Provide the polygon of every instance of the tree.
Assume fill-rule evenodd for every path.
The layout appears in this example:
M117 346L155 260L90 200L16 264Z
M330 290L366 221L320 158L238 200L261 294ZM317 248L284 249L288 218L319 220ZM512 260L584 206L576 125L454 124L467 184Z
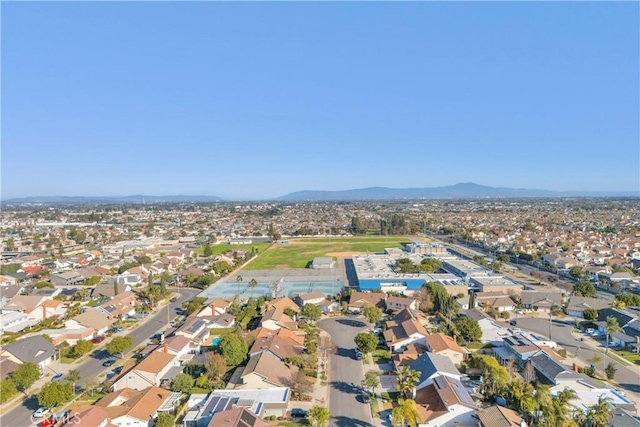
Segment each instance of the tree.
M81 357L91 351L93 347L93 343L91 341L85 340L78 340L74 346L72 348L72 352L75 357Z
M14 382L9 378L0 380L0 403L3 403L7 401L12 397L18 392Z
M555 304L553 304L550 309L550 314L553 316L558 316L562 311L561 307Z
M129 348L133 347L133 342L131 337L127 336L119 336L121 337L116 337L111 340L106 346L106 350L110 355L121 354L122 357L124 357L124 351Z
M325 427L327 421L331 418L331 414L328 408L324 406L316 405L309 410L309 418L315 422L317 427Z
M398 402L398 406L393 409L392 414L392 424L405 426L405 423L412 427L416 427L420 423L424 423L424 418L418 409L414 400L410 399L400 399Z
M93 393L99 388L101 384L99 379L94 376L90 376L83 379L82 383L82 387L85 391L89 392L92 397Z
M581 280L573 286L573 292L575 295L587 297L597 297L597 292L595 287L590 281L586 280Z
M302 309L301 312L302 315L307 317L311 322L314 322L321 318L322 313L321 309L316 305L314 304L305 304Z
M573 266L569 271L569 273L573 278L578 279L582 278L584 276L584 272L581 266Z
M39 379L41 373L40 369L38 365L32 362L27 362L20 364L16 370L12 372L9 376L19 391L23 392L33 385L34 382Z
M175 423L175 419L174 416L167 412L161 412L157 417L154 424L153 423L154 427L174 427Z
M366 306L364 309L364 315L367 319L369 323L374 324L379 321L382 317L382 313L383 314L381 309L375 306Z
M588 308L584 310L583 311L583 315L584 319L590 321L594 321L597 319L598 315L597 310L593 308Z
M293 308L289 307L286 307L283 311L286 315L292 318L296 318L294 317L298 314L296 312Z
M609 398L603 395L599 397L599 398L597 403L589 408L586 419L590 420L590 427L604 427L608 426L612 415L611 407Z
M71 400L74 394L70 383L64 382L50 382L45 384L38 394L37 398L40 405L49 408L54 408Z
M252 278L249 282L249 284L248 285L251 291L251 298L253 298L254 288L257 287L258 283L255 278Z
M208 377L213 380L219 380L227 371L227 365L225 360L223 356L214 352L210 352L206 354L205 366Z
M368 388L366 389L371 389L372 394L374 394L374 389L380 384L379 377L379 373L376 371L367 371L364 379L362 382L363 387Z
M482 331L477 321L474 319L462 317L455 321L456 328L462 339L467 342L476 342L480 340L482 336Z
M76 382L80 380L80 375L79 371L74 369L75 370L70 370L67 374L65 378L66 380L71 382L72 384L72 389L75 395L76 387Z
M171 390L175 392L190 393L194 385L195 380L191 375L183 373L176 375L173 381L171 386Z
M291 390L293 396L300 398L303 394L307 394L313 391L313 381L308 377L303 369L298 369L295 377L290 380L285 380L286 384Z
M186 312L189 315L201 309L206 301L206 298L201 297L197 297L190 300L192 301L185 302L182 304L183 308Z
M483 380L479 391L488 398L491 398L495 396L502 395L507 389L512 377L511 376L506 368L500 365L498 361L495 358L487 356L482 356L481 360L483 369Z
M6 245L7 251L14 251L15 249L15 242L14 238L9 238L8 240L7 238Z
M611 362L607 364L605 368L605 373L608 380L612 380L614 379L617 368L614 363Z
M411 370L408 366L401 366L398 371L397 382L397 387L399 394L401 398L408 399L412 398L413 393L414 389L420 378L420 372L415 370Z
M224 334L222 337L217 348L220 353L224 358L228 367L234 367L239 365L246 359L248 351L248 344L241 336L234 334Z
M244 278L240 275L237 275L236 278L237 289L238 291L237 293L239 299L240 291L240 284L242 283L243 279Z
M608 354L610 340L613 333L620 332L622 331L622 328L619 326L617 318L610 316L608 316L606 320L605 333L606 331L605 365L606 363L606 357Z
M378 338L374 335L370 333L366 332L362 332L357 334L354 340L357 346L363 353L367 354L375 350L378 342Z
M208 244L204 246L203 253L204 257L210 257L212 254L213 256L213 251L210 245L209 246Z

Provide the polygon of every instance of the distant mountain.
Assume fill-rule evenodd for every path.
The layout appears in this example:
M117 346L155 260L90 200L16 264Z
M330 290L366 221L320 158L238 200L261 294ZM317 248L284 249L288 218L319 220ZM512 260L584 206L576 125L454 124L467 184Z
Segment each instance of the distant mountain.
M604 192L572 191L562 192L538 189L521 189L485 186L473 183L459 183L451 186L435 187L398 189L382 187L371 187L367 188L337 191L302 191L291 193L276 199L282 201L336 201L359 200L391 200L442 199L504 198L543 198L566 197L638 197L640 193L631 191L627 192Z
M217 196L207 196L197 195L191 196L185 195L163 196L132 195L132 196L51 196L30 197L15 198L4 200L2 204L86 204L131 204L154 203L205 203L223 201L223 199Z

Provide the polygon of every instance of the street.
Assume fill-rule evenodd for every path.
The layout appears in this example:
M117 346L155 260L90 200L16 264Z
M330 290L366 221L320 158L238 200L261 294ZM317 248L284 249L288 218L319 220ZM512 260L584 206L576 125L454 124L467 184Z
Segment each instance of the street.
M363 361L355 359L355 348L354 337L360 332L367 330L367 324L355 317L342 317L321 320L317 323L318 327L328 332L331 336L335 351L331 356L329 378L330 383L329 394L329 407L332 417L329 425L335 427L369 427L373 425L370 404L362 403L358 397L362 394L361 383L364 377Z
M168 327L167 311L171 319L177 317L176 308L181 306L182 302L190 300L200 292L200 290L187 288L189 289L172 289L173 292L180 294L177 301L161 308L152 318L147 320L128 334L133 339L133 345L132 350L144 343L148 342L149 338L156 333ZM9 412L5 414L0 418L0 425L9 427L26 427L36 424L31 419L31 415L39 406L36 395L33 395ZM106 368L101 365L107 359L111 358L102 345L101 349L95 351L88 360L76 367L68 365L62 365L62 371L66 373L72 368L79 371L81 380L89 376L99 376L104 372L112 370L114 367ZM54 361L49 367L58 370L58 362ZM36 422L42 421L37 419Z
M583 341L573 336L572 331L575 326L574 320L567 320L555 319L552 321L551 336L551 340L556 342L561 347L566 348L568 352L576 355L586 365L591 365L589 361L595 353L603 360L598 363L597 370L602 373L605 365L604 354L594 348L596 344L586 337ZM625 392L627 398L634 401L636 405L640 405L640 366L626 366L607 356L606 363L612 362L616 365L617 369L614 379ZM517 324L520 329L529 331L542 336L547 337L549 333L549 318L520 317Z

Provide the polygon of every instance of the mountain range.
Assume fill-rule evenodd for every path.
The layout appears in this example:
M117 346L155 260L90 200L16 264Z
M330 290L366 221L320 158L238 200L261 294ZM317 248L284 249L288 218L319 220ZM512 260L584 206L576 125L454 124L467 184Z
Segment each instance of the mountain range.
M526 189L486 186L473 183L459 183L451 186L415 188L398 188L376 187L336 191L318 191L308 190L295 192L276 198L263 201L355 201L378 200L455 199L504 198L547 198L570 197L640 197L639 191L556 191L540 189ZM131 204L154 203L206 203L228 201L234 201L234 199L224 199L217 196L189 195L160 196L135 195L131 196L77 196L51 196L15 198L4 200L4 204Z

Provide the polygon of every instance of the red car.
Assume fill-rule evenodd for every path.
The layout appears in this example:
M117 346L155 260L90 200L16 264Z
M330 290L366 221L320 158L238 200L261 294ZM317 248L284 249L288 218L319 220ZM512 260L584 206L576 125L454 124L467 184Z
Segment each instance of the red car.
M98 344L104 341L105 339L105 337L103 336L98 336L100 337L96 337L92 339L91 338L91 342L95 344Z

